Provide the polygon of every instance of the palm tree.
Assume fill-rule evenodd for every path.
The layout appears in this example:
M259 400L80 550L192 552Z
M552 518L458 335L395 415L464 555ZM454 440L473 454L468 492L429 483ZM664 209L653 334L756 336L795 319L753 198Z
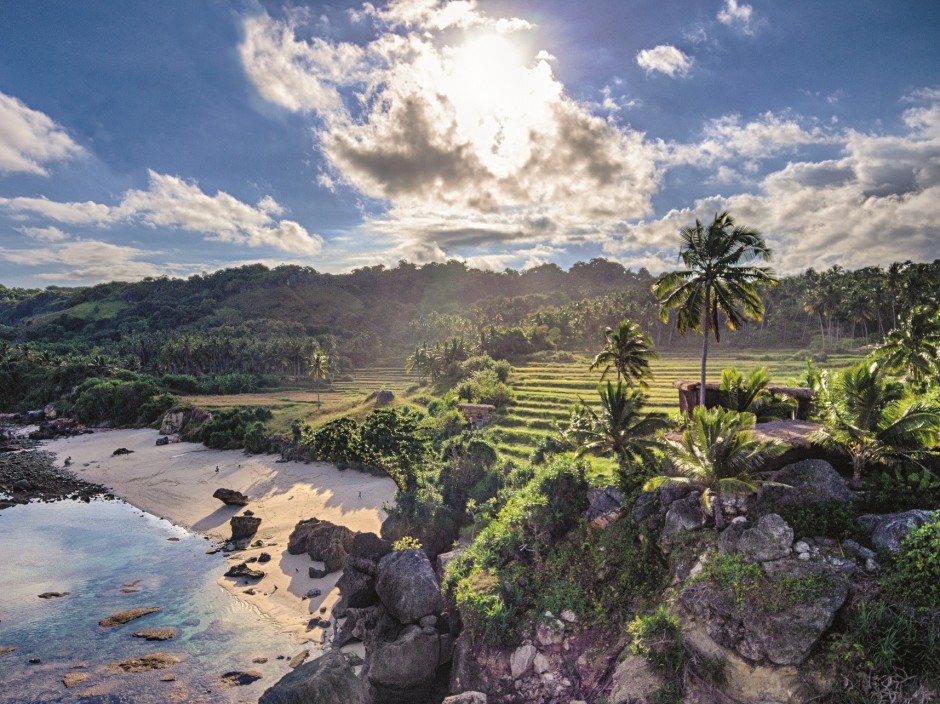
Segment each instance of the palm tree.
M916 388L923 389L931 379L935 377L940 369L940 317L935 309L925 306L918 306L893 330L886 336L882 345L875 351L875 355L887 369L894 371L903 371L909 383Z
M612 367L616 369L618 382L622 379L629 385L635 384L643 388L648 388L647 380L652 376L650 368L650 360L655 359L659 356L653 349L652 341L635 321L624 320L615 328L606 328L604 349L595 357L590 367L591 371L604 366L601 378L603 379Z
M786 418L790 416L792 409L789 403L769 391L770 378L765 368L756 368L745 377L741 372L732 367L723 370L719 389L719 405L729 410L754 414L757 422L764 422Z
M329 367L329 358L321 352L317 351L311 357L308 367L308 373L316 385L317 393L317 405L319 409L321 405L320 398L320 388L322 381L328 378L330 370Z
M781 485L757 479L753 474L760 470L767 460L785 451L787 444L775 439L758 440L752 432L755 421L753 414L736 412L720 408L709 409L697 405L679 443L671 440L673 466L680 476L657 476L648 481L643 489L649 491L664 485L693 485L702 489L702 502L705 509L711 513L719 530L726 526L722 505L723 496L753 493L762 485Z
M579 454L590 451L600 454L611 454L617 458L622 474L641 465L652 466L655 462L651 451L660 444L655 435L669 425L664 417L641 413L646 397L639 389L631 388L620 380L615 384L607 380L606 384L598 387L601 410L599 414L582 402L581 406L573 414L570 426L564 433L565 439L577 446Z
M913 464L922 467L921 460L937 454L936 446L940 440L940 411L930 403L907 394L900 383L886 378L882 369L876 364L860 363L833 376L823 373L817 386L817 403L823 415L823 427L813 435L812 440L824 446L849 455L853 469L851 487L860 489L862 476L867 466L875 464Z
M753 261L770 259L771 252L760 233L753 229L735 225L731 216L725 211L716 215L712 223L706 227L699 221L681 231L682 244L679 255L686 269L665 274L653 285L653 292L660 300L660 314L663 322L668 322L671 309L677 309L677 330L683 334L689 330L702 332L704 338L701 367L700 406L705 404L706 367L710 333L715 335L716 343L720 342L719 315L723 315L729 328L736 329L748 318L759 321L765 309L756 286L761 284L773 285L778 282L770 268L751 265Z

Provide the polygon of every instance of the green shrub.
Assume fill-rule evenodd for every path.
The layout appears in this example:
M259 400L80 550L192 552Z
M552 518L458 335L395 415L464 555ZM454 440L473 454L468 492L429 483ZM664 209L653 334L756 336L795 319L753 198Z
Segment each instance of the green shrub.
M247 447L246 440L258 451L264 451L266 431L264 423L273 417L269 409L262 407L245 407L222 410L217 412L197 430L194 439L210 447L218 449L236 449Z
M682 639L678 619L668 614L665 606L660 606L656 611L646 615L638 615L629 625L627 631L631 639L629 646L631 653L645 657L652 667L659 672L673 676L679 675L691 659L691 653Z
M811 503L788 506L780 510L780 515L793 528L795 537L809 537L822 536L840 540L851 539L864 542L867 538L867 533L857 520L857 507L852 504L843 502L827 502L823 503Z
M744 607L749 598L753 596L759 587L763 571L758 563L749 563L739 554L735 553L731 554L715 553L708 561L701 572L695 579L709 581L718 588L732 596L739 608Z
M144 414L156 414L160 404L147 404L155 396L161 393L161 388L151 376L125 373L119 377L106 379L92 378L80 384L73 393L72 414L86 424L107 422L116 427L127 426L152 422L157 415L148 416Z
M900 551L894 559L885 582L886 589L897 598L913 606L929 610L940 610L940 512L933 514L935 519L909 532L902 542Z

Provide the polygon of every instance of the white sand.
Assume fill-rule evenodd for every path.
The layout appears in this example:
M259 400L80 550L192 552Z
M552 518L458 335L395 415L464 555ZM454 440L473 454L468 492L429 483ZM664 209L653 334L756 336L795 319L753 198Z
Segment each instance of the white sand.
M237 490L249 497L248 508L263 520L256 536L266 547L231 553L232 564L265 551L273 557L269 563L250 565L267 573L254 587L256 595L248 595L246 581L220 577L219 584L236 597L246 601L290 633L315 642L323 635L319 629L307 630L308 621L325 606L327 617L338 595L334 587L341 571L318 580L308 578L308 566L317 565L305 554L295 556L287 553L288 536L298 521L314 517L346 526L353 530L378 532L386 515L381 506L394 498L395 486L391 479L350 470L340 471L328 463L277 462L274 455L246 455L240 451L210 450L199 444L183 443L156 446L157 431L147 429L106 431L48 442L46 448L57 454L60 463L71 457L71 468L81 478L104 485L114 493L140 509L166 519L175 524L220 540L230 537L229 519L245 509L223 504L211 495L220 487ZM323 596L306 600L302 597L313 587L321 588ZM113 451L121 447L133 450L132 454L113 456Z

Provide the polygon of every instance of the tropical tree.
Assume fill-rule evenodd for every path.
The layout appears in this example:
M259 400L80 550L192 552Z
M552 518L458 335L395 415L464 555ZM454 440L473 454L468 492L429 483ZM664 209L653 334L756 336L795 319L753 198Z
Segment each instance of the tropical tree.
M598 413L584 403L574 412L569 427L563 434L566 439L578 448L579 455L588 452L611 455L617 459L623 477L636 472L642 466L654 466L655 460L651 450L659 446L658 432L668 427L668 421L662 417L641 412L645 402L645 396L639 389L631 388L621 380L614 384L609 381L597 388L602 412Z
M683 334L689 330L703 333L704 337L701 366L700 406L705 404L706 365L710 333L714 334L716 343L720 343L719 315L724 316L727 326L733 330L741 326L747 318L760 321L764 308L757 286L774 285L778 281L770 268L752 265L754 261L770 259L771 251L757 230L735 225L732 217L725 211L715 215L713 222L706 227L699 221L681 231L682 243L678 257L687 268L662 275L653 287L653 292L661 300L660 311L662 322L668 322L670 310L677 310L676 329Z
M872 465L912 465L924 468L923 459L937 455L936 447L940 439L940 409L928 401L909 395L900 383L885 376L883 369L876 364L861 363L834 375L823 373L817 386L817 404L822 413L823 427L813 435L813 440L831 449L845 453L851 458L853 470L851 486L859 490L865 469Z
M605 344L603 349L594 359L590 367L591 370L603 367L602 380L612 367L616 369L618 381L622 380L631 385L637 385L644 388L648 387L647 380L651 377L650 360L655 359L659 356L653 349L653 342L636 321L624 320L615 328L607 327L605 331Z
M316 385L317 393L317 403L318 409L321 405L320 398L321 383L328 378L330 371L329 362L329 358L321 352L317 351L311 356L308 368L309 375Z
M924 389L928 382L937 375L940 364L940 316L935 309L927 306L918 306L913 309L908 316L901 321L900 325L889 333L880 347L876 350L875 355L886 368L892 371L903 371L908 382L917 389Z
M643 489L652 490L665 485L692 485L702 489L702 505L713 516L716 528L721 529L726 525L722 504L723 496L753 493L762 485L781 485L761 480L755 477L769 459L782 453L788 445L776 439L758 440L752 431L755 423L755 415L719 408L709 409L697 405L680 441L668 441L673 451L671 459L678 476L657 476L647 482Z

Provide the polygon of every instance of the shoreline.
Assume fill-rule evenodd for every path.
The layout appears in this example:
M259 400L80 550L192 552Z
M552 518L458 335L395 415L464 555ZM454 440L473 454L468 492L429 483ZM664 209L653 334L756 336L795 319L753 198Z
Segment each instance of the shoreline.
M267 551L272 560L250 565L265 572L265 577L257 582L219 576L217 583L236 599L252 607L302 644L320 648L326 634L319 628L307 628L311 619L328 614L339 595L334 585L343 572L339 571L320 579L309 578L308 568L316 564L306 555L287 554L288 536L298 521L313 517L346 526L352 530L378 533L384 516L383 503L393 501L395 486L391 479L349 470L341 471L329 463L281 461L276 455L246 455L240 450L214 450L193 442L155 446L159 433L151 429L129 430L98 430L91 434L45 441L42 449L54 454L60 467L70 457L70 470L83 480L105 486L114 495L141 510L221 543L230 537L229 519L249 508L262 520L256 536L265 546L227 553L229 567ZM227 506L211 495L220 487L241 491L249 500L248 506ZM317 587L323 594L307 599L306 594ZM130 454L112 455L117 448L131 450Z

